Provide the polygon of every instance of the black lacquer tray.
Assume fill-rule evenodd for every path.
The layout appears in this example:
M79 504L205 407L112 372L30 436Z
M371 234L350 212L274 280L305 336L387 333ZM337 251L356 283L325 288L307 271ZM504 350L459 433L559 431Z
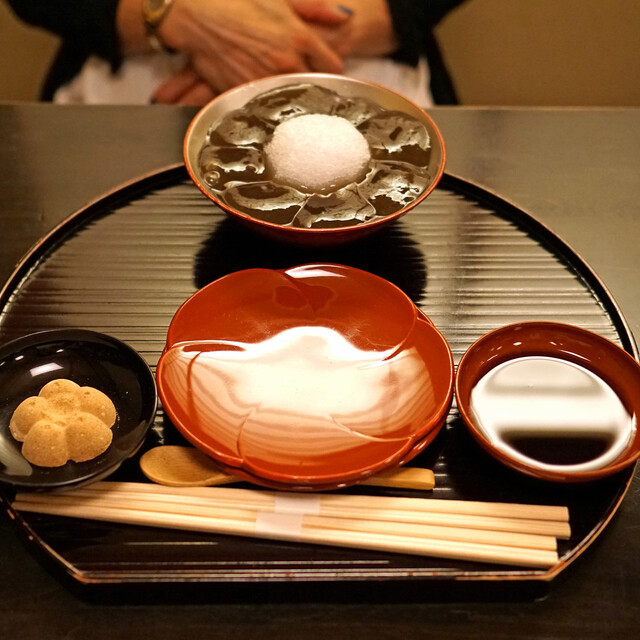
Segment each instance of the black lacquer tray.
M200 287L229 272L250 267L285 268L309 262L325 261L355 266L377 274L400 286L445 334L457 361L472 342L494 328L523 320L550 320L571 323L603 335L637 356L634 340L614 302L592 271L572 250L530 216L495 195L447 174L434 193L410 213L372 237L333 249L304 249L276 243L239 226L211 203L188 180L184 167L178 165L126 185L71 216L34 247L19 265L0 295L0 342L40 330L64 327L91 329L109 334L131 345L155 368L170 320L181 303ZM631 480L633 469L589 485L558 485L524 477L492 460L471 439L453 407L443 434L411 464L434 468L437 484L432 497L569 505L573 535L560 544L560 562L549 571L155 529L13 512L10 489L4 489L4 507L34 550L61 579L87 597L181 601L291 598L383 600L500 599L542 596L550 585L602 532L618 507ZM143 449L182 440L160 409ZM111 479L144 481L135 456L124 464ZM384 495L416 495L398 490L374 489Z

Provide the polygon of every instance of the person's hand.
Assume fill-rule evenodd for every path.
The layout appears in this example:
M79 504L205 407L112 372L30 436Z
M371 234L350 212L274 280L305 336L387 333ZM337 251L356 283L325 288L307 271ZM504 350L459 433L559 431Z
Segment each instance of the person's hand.
M290 7L285 0L177 0L159 29L165 45L188 55L191 69L215 92L222 92L239 84L266 76L290 72L317 71L339 73L342 69L342 60Z
M336 72L342 71L342 61L289 7L283 0L236 0L235 19L223 28L215 28L202 39L199 46L194 45L191 50L178 39L173 42L170 27L177 30L178 22L170 23L162 34L168 43L179 50L185 50L190 57L190 64L159 87L153 96L154 102L201 106L223 91L239 84L268 75L306 70ZM306 13L322 24L337 25L348 19L349 15L334 5L323 0L299 0ZM194 0L193 8L199 6L200 0ZM218 53L206 54L211 48ZM223 16L217 19L223 25Z
M159 86L154 93L151 102L163 104L176 104L184 106L202 106L206 104L219 94L203 81L191 67L187 65Z
M347 8L352 14L348 20L332 23L327 18L329 12L337 6L327 0L287 0L292 8L302 19L313 24L316 31L330 47L342 57L355 56L385 56L394 51L398 46L388 6L386 0L346 0L343 11Z
M350 6L338 4L330 0L286 0L297 15L306 22L330 27L342 25L349 19L353 12Z
M342 60L304 20L311 20L317 24L337 26L349 19L349 13L340 9L338 5L322 0L296 0L302 16L298 16L285 0L177 0L171 8L160 28L160 34L164 43L174 49L187 55L189 62L185 68L158 88L153 98L156 102L202 105L219 93L242 83L270 75L289 72L320 71L338 73L342 71ZM141 19L140 0L119 0L117 16L118 32L124 55L132 55L149 51Z

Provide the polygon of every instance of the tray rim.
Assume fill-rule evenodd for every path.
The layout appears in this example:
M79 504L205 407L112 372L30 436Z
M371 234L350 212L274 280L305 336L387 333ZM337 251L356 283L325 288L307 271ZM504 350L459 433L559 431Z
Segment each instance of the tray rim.
M623 348L639 361L639 350L628 323L614 297L601 279L579 253L531 214L495 192L477 183L445 171L436 189L453 191L499 211L541 240L568 264L593 290L615 328ZM414 585L418 580L440 583L453 577L456 583L481 583L486 582L528 585L543 583L547 585L576 561L591 545L606 528L618 510L629 488L637 463L620 473L621 483L609 512L576 546L559 559L555 565L547 570L499 568L494 571L452 571L414 568L408 569L390 569L371 576L354 578L327 573L318 582L355 582L380 584L380 580L389 581L393 584L407 579ZM37 265L42 256L55 247L93 215L96 209L103 211L119 202L134 199L137 193L147 193L155 187L166 187L188 179L188 174L183 163L174 163L132 179L109 190L67 216L29 248L0 289L0 323L11 296ZM283 584L282 579L265 575L246 580L209 572L205 579L188 572L162 577L143 572L126 576L107 571L81 571L50 547L11 505L13 491L0 485L0 499L9 518L41 559L50 562L72 581L70 587L79 586L93 588L100 586L146 584L150 581L159 584ZM290 575L296 571L291 569L285 582L295 584L317 584L316 580Z

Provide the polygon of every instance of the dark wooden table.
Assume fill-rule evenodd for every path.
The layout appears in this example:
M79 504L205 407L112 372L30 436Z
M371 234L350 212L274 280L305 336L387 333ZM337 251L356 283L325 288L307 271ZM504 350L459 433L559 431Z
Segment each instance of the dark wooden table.
M371 604L356 597L350 603L332 602L328 593L318 594L317 601L285 603L250 601L234 604L199 603L174 605L95 605L78 600L34 560L6 520L0 521L0 639L158 638L307 638L464 638L635 639L640 637L640 478L636 477L620 509L599 540L554 583L546 600L532 602ZM449 172L481 185L515 203L549 227L583 257L608 286L637 338L640 334L640 297L637 282L640 259L640 109L560 110L442 108L431 111L447 142ZM181 161L181 140L194 110L165 107L56 107L49 105L0 105L0 280L5 280L26 250L62 219L110 189L154 170Z

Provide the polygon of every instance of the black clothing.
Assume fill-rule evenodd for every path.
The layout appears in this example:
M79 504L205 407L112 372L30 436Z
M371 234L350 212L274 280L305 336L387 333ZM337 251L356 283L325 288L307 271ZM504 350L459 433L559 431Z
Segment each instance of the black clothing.
M430 88L435 104L457 104L457 98L451 77L447 69L433 31L434 27L451 11L462 4L465 0L387 0L396 35L400 44L399 50L393 55L394 59L414 66L423 54L427 59L430 71Z
M110 62L112 69L117 70L121 62L121 56L116 28L116 12L119 0L8 0L9 4L19 18L31 25L42 28L61 37L62 43L46 78L42 91L42 99L51 100L55 91L61 86L67 83L79 73L85 61L92 55L96 55Z

